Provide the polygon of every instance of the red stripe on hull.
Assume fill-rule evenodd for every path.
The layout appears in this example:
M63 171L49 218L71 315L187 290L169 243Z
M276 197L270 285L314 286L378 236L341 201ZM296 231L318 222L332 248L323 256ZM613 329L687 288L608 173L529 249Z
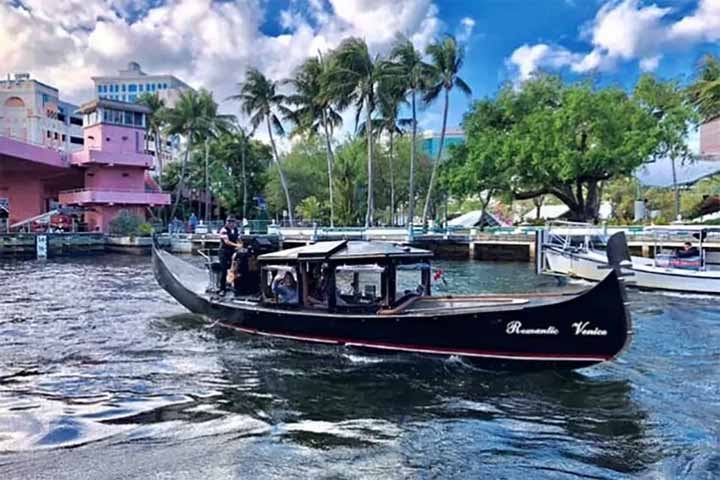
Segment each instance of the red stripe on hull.
M514 360L557 361L595 361L599 362L609 360L612 356L601 356L593 355L553 353L541 354L518 352L513 353L470 349L440 348L422 346L416 345L392 344L377 342L369 342L329 337L310 337L298 335L272 332L265 332L257 329L245 328L222 322L218 322L223 326L246 333L295 340L319 343L391 350L399 351L445 355L457 355L473 357L494 358Z

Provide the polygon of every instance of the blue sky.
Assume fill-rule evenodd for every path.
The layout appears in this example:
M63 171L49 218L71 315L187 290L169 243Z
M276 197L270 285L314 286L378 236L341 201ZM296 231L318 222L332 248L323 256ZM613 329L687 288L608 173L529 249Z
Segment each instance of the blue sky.
M703 53L720 54L720 0L245 0L0 0L0 75L15 72L29 72L41 81L57 86L65 99L81 103L92 95L90 76L112 74L131 61L138 61L148 73L172 73L196 87L210 88L219 102L234 92L247 66L255 66L274 79L286 78L305 57L334 46L349 35L364 37L374 52L387 52L397 32L405 33L420 49L445 32L456 34L467 45L466 64L461 76L472 86L474 99L494 94L503 82L519 82L539 69L559 73L571 80L593 75L601 84L618 84L630 89L643 70L687 82ZM469 102L459 93L451 98L450 126L457 126ZM422 128L438 128L442 105L433 105L422 113ZM224 111L234 111L235 105L222 103Z

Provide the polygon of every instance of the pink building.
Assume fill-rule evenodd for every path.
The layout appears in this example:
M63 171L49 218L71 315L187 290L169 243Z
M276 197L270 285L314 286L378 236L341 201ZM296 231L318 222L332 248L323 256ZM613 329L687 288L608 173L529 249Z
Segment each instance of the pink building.
M720 155L720 117L716 117L701 125L700 130L700 154L703 155L714 155L712 156Z
M55 201L64 206L78 206L86 209L85 218L89 230L106 232L110 221L123 209L142 217L146 217L146 207L170 204L170 195L162 192L146 172L153 164L153 157L145 152L144 137L147 108L140 105L108 100L96 100L82 106L78 111L83 115L84 147L82 151L66 154L0 137L0 201L4 198L9 206L9 224L46 212Z

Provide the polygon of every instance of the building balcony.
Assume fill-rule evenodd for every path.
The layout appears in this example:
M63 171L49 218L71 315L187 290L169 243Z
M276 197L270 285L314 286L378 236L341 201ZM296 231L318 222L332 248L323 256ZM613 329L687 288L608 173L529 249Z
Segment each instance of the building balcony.
M64 205L106 204L109 205L147 205L151 206L168 205L171 203L170 194L161 192L153 192L124 190L84 189L78 189L74 190L62 191L59 194L59 202Z
M154 162L153 157L154 156L139 152L126 153L110 152L92 148L73 153L71 157L71 163L78 166L97 165L132 167L152 168Z

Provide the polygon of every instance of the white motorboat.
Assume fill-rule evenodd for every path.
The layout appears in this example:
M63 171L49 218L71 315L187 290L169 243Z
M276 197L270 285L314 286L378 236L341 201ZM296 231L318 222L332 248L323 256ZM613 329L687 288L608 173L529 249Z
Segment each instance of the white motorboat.
M643 233L653 233L653 258L630 256L628 252L612 252L612 238L599 228L588 224L556 222L538 234L537 257L537 268L539 273L565 276L599 282L603 278L608 267L618 267L627 278L626 285L644 289L653 289L686 292L720 294L720 264L714 262L720 258L718 252L708 252L704 244L709 234L720 232L720 228L701 226L674 226L645 228ZM700 245L687 251L668 250L668 243L676 245L686 240Z

